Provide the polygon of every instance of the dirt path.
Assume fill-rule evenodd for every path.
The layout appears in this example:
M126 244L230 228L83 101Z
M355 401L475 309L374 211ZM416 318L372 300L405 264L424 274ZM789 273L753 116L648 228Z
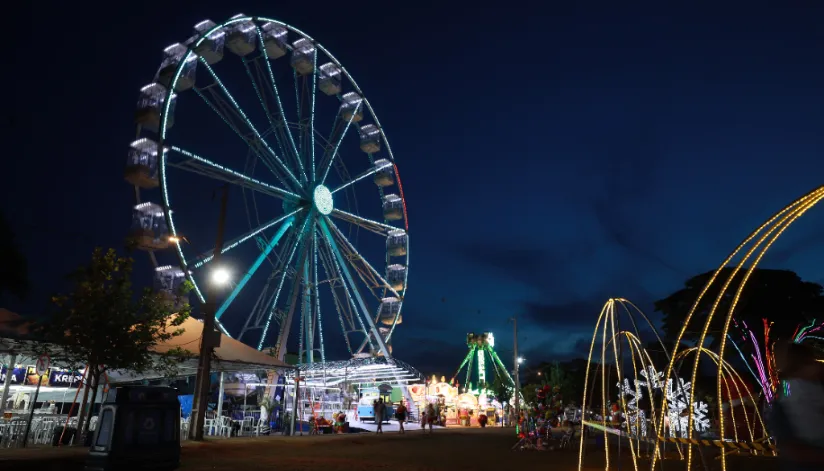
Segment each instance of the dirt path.
M325 436L240 438L225 440L218 439L200 443L186 442L182 449L182 461L180 470L244 471L262 469L272 470L351 471L391 470L395 471L430 470L485 470L504 471L529 470L576 471L578 459L577 446L570 450L547 452L510 450L516 441L512 429L476 429L442 429L431 435L418 432L404 434L368 434ZM0 466L3 470L20 469L54 470L69 471L81 469L86 450L35 450L0 451ZM729 464L728 471L772 471L776 469L774 460L759 458L743 458ZM600 471L604 469L602 455L592 448L585 462L586 471ZM684 462L666 461L664 471L684 470ZM633 471L631 461L624 459L619 469ZM649 470L649 463L641 463L638 470ZM613 458L611 464L618 465Z

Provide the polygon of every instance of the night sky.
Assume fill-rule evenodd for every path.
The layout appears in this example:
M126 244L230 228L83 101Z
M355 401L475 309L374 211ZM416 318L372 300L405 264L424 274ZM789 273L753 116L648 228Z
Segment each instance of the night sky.
M584 355L600 305L610 296L623 296L652 311L652 302L679 288L687 277L715 268L750 230L793 199L824 182L824 112L823 7L812 2L740 2L723 11L717 4L678 10L651 3L635 10L594 1L581 6L507 2L488 7L453 2L414 2L415 7L394 6L394 2L139 2L109 10L67 2L40 2L12 25L14 41L5 48L16 64L6 98L7 125L0 201L29 260L33 290L27 302L4 299L6 307L34 316L44 309L49 294L64 288L63 275L86 260L94 246L120 247L130 224L133 190L122 178L127 146L134 137L133 115L139 88L151 80L165 45L188 38L193 25L206 17L219 22L238 12L277 18L307 32L332 52L353 75L376 110L392 145L407 197L411 243L410 276L403 322L395 336L395 355L425 372L451 373L464 356L466 331L494 331L502 357L511 356L511 315L520 316L521 347L529 363ZM805 280L822 282L824 211L819 208L793 227L763 263L763 267L795 269ZM177 189L192 198L188 236L199 251L212 244L218 208L210 199L212 187L194 185ZM202 143L189 136L189 146L213 157L228 152L212 132L204 132ZM149 281L150 265L138 253L139 280ZM236 86L240 98L255 100L247 81ZM337 320L328 321L326 338L339 336ZM181 101L180 127L202 118L185 114ZM240 234L247 226L230 221L229 233Z

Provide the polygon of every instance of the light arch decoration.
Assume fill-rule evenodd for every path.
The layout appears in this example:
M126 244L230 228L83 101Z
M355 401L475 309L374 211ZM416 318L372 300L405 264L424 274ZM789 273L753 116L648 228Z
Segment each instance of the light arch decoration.
M724 282L707 316L707 320L702 327L699 340L695 348L706 350L705 346L709 329L723 299L739 271L744 270L741 281L734 294L725 318L724 328L719 339L720 345L717 357L723 359L726 352L729 329L741 295L752 273L769 249L792 224L824 198L824 186L820 186L791 203L776 213L758 227L739 244L712 275L693 304L679 333L668 365L665 371L665 378L668 379L672 376L680 344L687 330L695 327L691 321L705 295L716 282L725 269L729 268L730 274ZM718 381L716 387L720 440L725 440L724 431L724 416L722 412L722 389L724 370L720 361L717 368ZM691 387L691 393L694 392L701 355L696 355L693 363ZM691 469L693 450L693 445L688 445L686 469ZM726 455L721 455L722 470L726 471ZM653 456L651 467L653 470L657 460L657 454ZM666 401L662 401L662 410L667 407ZM690 414L690 425L692 425L692 414ZM692 427L688 438L692 438Z

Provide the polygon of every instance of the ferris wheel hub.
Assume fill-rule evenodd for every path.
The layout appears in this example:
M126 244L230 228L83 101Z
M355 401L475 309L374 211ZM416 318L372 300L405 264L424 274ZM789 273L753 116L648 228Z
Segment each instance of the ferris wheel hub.
M332 193L325 185L319 185L314 189L313 196L313 201L316 208L321 214L326 215L330 214L334 208Z

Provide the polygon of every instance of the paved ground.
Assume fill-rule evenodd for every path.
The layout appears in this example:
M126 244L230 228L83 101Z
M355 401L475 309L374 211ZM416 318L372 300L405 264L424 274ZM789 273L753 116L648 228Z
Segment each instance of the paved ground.
M182 450L181 471L191 470L242 471L261 469L339 471L360 471L386 469L396 471L429 470L492 470L497 471L530 470L577 471L577 449L557 451L512 451L511 447L516 442L512 429L451 429L438 430L432 435L419 432L404 434L360 434L321 436L217 439L201 443L185 443ZM45 471L50 470L72 471L82 469L85 449L0 450L0 467L3 471L17 469ZM729 462L728 471L776 471L775 459L743 457ZM591 448L585 463L586 471L600 471L604 469L603 453ZM666 461L663 471L684 470L684 462ZM633 471L632 463L625 458L618 469ZM719 463L713 459L710 470L720 471ZM649 463L641 463L638 470L649 470ZM616 457L611 460L611 464L617 465ZM628 457L625 449L623 458Z

